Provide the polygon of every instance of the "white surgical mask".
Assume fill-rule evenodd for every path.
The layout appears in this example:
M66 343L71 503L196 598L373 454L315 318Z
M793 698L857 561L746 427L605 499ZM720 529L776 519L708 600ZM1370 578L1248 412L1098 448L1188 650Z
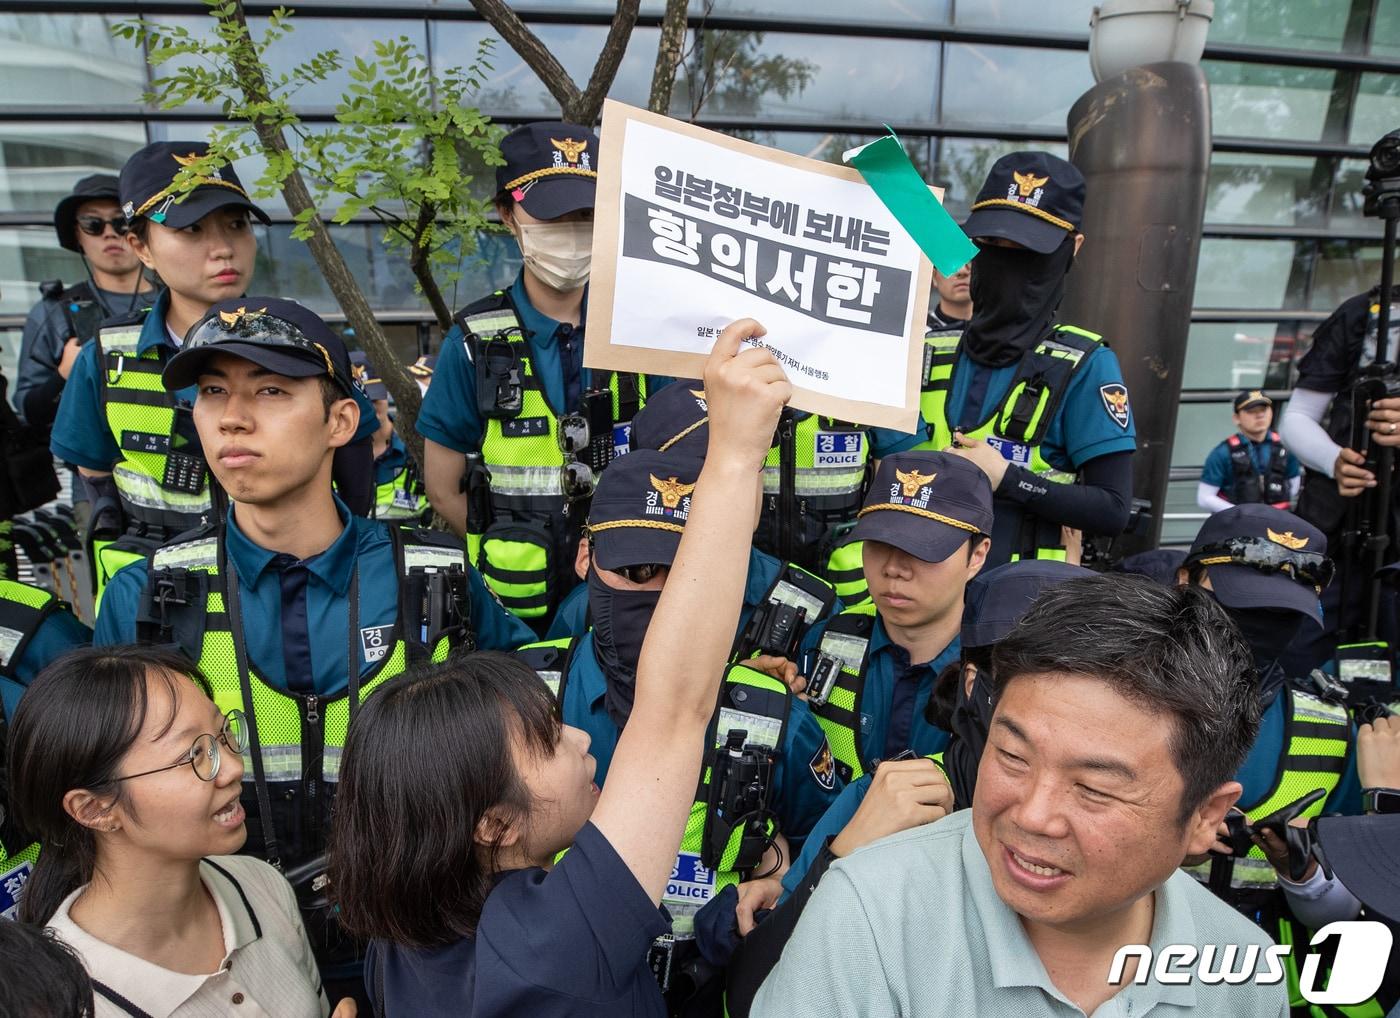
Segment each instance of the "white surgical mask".
M533 224L518 223L519 241L525 265L546 285L559 292L572 292L585 285L590 276L593 223L589 222L548 222Z

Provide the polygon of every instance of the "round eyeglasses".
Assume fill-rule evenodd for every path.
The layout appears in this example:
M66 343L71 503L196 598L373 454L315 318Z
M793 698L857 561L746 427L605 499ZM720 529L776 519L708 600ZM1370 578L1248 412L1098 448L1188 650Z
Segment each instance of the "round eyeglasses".
M235 709L228 712L218 735L202 734L195 739L189 751L173 764L135 774L118 777L116 781L124 781L170 770L189 764L201 781L212 782L218 775L221 762L221 744L235 754L241 755L248 744L246 718L241 710Z

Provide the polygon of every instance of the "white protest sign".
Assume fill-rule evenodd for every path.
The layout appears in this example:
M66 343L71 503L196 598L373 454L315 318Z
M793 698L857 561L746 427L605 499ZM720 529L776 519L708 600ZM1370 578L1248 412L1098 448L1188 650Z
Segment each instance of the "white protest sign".
M916 425L931 265L912 239L855 170L769 149L610 101L604 106L585 359L588 367L697 378L718 333L735 318L754 317L768 329L760 343L775 353L795 387L794 406L846 421L912 431Z

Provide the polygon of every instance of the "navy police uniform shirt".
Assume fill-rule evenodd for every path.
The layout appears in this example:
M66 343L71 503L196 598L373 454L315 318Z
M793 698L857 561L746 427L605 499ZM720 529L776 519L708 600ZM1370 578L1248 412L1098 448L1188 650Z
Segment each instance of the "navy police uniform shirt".
M337 498L336 505L345 528L327 550L297 564L252 542L237 526L235 509L229 520L226 541L227 553L238 578L250 664L272 687L328 697L345 693L348 686L348 592L353 568L360 567L359 627L363 630L393 625L398 615L398 577L388 523L356 517ZM147 563L138 561L116 573L105 592L93 643L99 645L136 642L136 615L149 578ZM524 622L505 611L485 586L475 568L468 568L471 620L480 649L510 650L535 638ZM363 635L358 639L361 676L370 673L379 663L366 660Z
M432 383L425 395L416 425L418 432L429 440L463 454L480 449L485 425L477 401L475 365L468 355L461 327L455 323L444 339ZM557 414L578 410L581 393L594 385L591 370L582 367L584 329L587 310L587 293L585 289L581 322L578 327L549 318L535 308L527 295L521 270L509 292L519 314L536 375L541 381L545 400ZM648 376L648 391L653 391L671 379Z
M1228 439L1216 445L1207 458L1202 472L1201 481L1220 490L1223 497L1230 498L1234 487L1235 480ZM1267 474L1272 456L1272 442L1252 442L1246 435L1238 434L1240 441L1248 445L1252 464L1256 473ZM1285 453L1285 477L1290 480L1300 475L1301 467L1296 457L1290 452Z
M775 768L774 785L778 792L774 807L782 831L795 849L840 790L840 786L829 765L829 750L825 734L803 700L793 697L779 758ZM561 710L563 723L586 731L591 739L590 751L597 763L595 782L602 788L621 732L609 715L605 705L606 683L604 670L597 660L591 632L582 637L572 659Z
M98 342L88 342L80 351L63 392L51 433L50 447L55 456L67 463L97 471L109 471L125 457L112 434L103 410L100 372L103 368L97 361ZM172 356L178 349L167 328L165 318L169 303L169 290L161 289L141 324L137 348L141 355L158 346L166 346ZM358 441L373 433L379 427L372 402L357 387L355 397L360 413L359 427L352 441ZM173 393L174 397L192 407L197 390L192 386Z
M50 613L43 621L30 639L18 661L13 666L13 677L0 676L0 701L3 705L5 717L12 718L24 691L41 670L58 657L71 650L88 645L92 642L92 631L69 611L60 609Z
M870 639L860 717L862 744L867 759L890 758L908 748L920 756L936 754L946 747L950 733L933 725L924 715L938 674L949 665L961 659L960 639L956 638L930 662L910 662L908 653L890 638L882 620L877 614ZM825 621L809 631L802 648L801 674L809 674L826 627Z
M742 633L754 612L783 570L783 562L771 555L751 547L738 631ZM588 629L588 584L578 584L561 602L546 636L547 640L561 639L584 634ZM837 597L829 614L839 613L845 605Z
M441 948L417 949L377 940L370 944L365 965L366 985L373 1003L390 1015L412 1015L416 1018L500 1018L519 1015L534 1018L573 1018L583 1015L665 1018L666 1006L646 958L652 940L671 931L665 911L653 903L599 829L586 822L562 860L550 870L531 868L501 873L487 897L474 934ZM385 1000L377 1001L381 966Z

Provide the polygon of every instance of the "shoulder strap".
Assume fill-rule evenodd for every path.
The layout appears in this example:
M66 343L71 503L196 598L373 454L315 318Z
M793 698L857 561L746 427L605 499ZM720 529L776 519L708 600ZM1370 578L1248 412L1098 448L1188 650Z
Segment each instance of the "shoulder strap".
M1098 335L1070 326L1056 326L1047 337L1021 357L1006 398L997 416L996 431L1000 437L1034 446L1042 442L1068 389L1073 377L1088 358L1102 343Z
M581 637L573 636L559 639L528 644L517 649L512 655L535 671L550 689L562 711L572 662Z
M22 659L25 651L45 620L62 606L62 602L51 592L16 581L0 581L0 630L6 630L6 640L0 646L0 674L14 677L14 669Z

